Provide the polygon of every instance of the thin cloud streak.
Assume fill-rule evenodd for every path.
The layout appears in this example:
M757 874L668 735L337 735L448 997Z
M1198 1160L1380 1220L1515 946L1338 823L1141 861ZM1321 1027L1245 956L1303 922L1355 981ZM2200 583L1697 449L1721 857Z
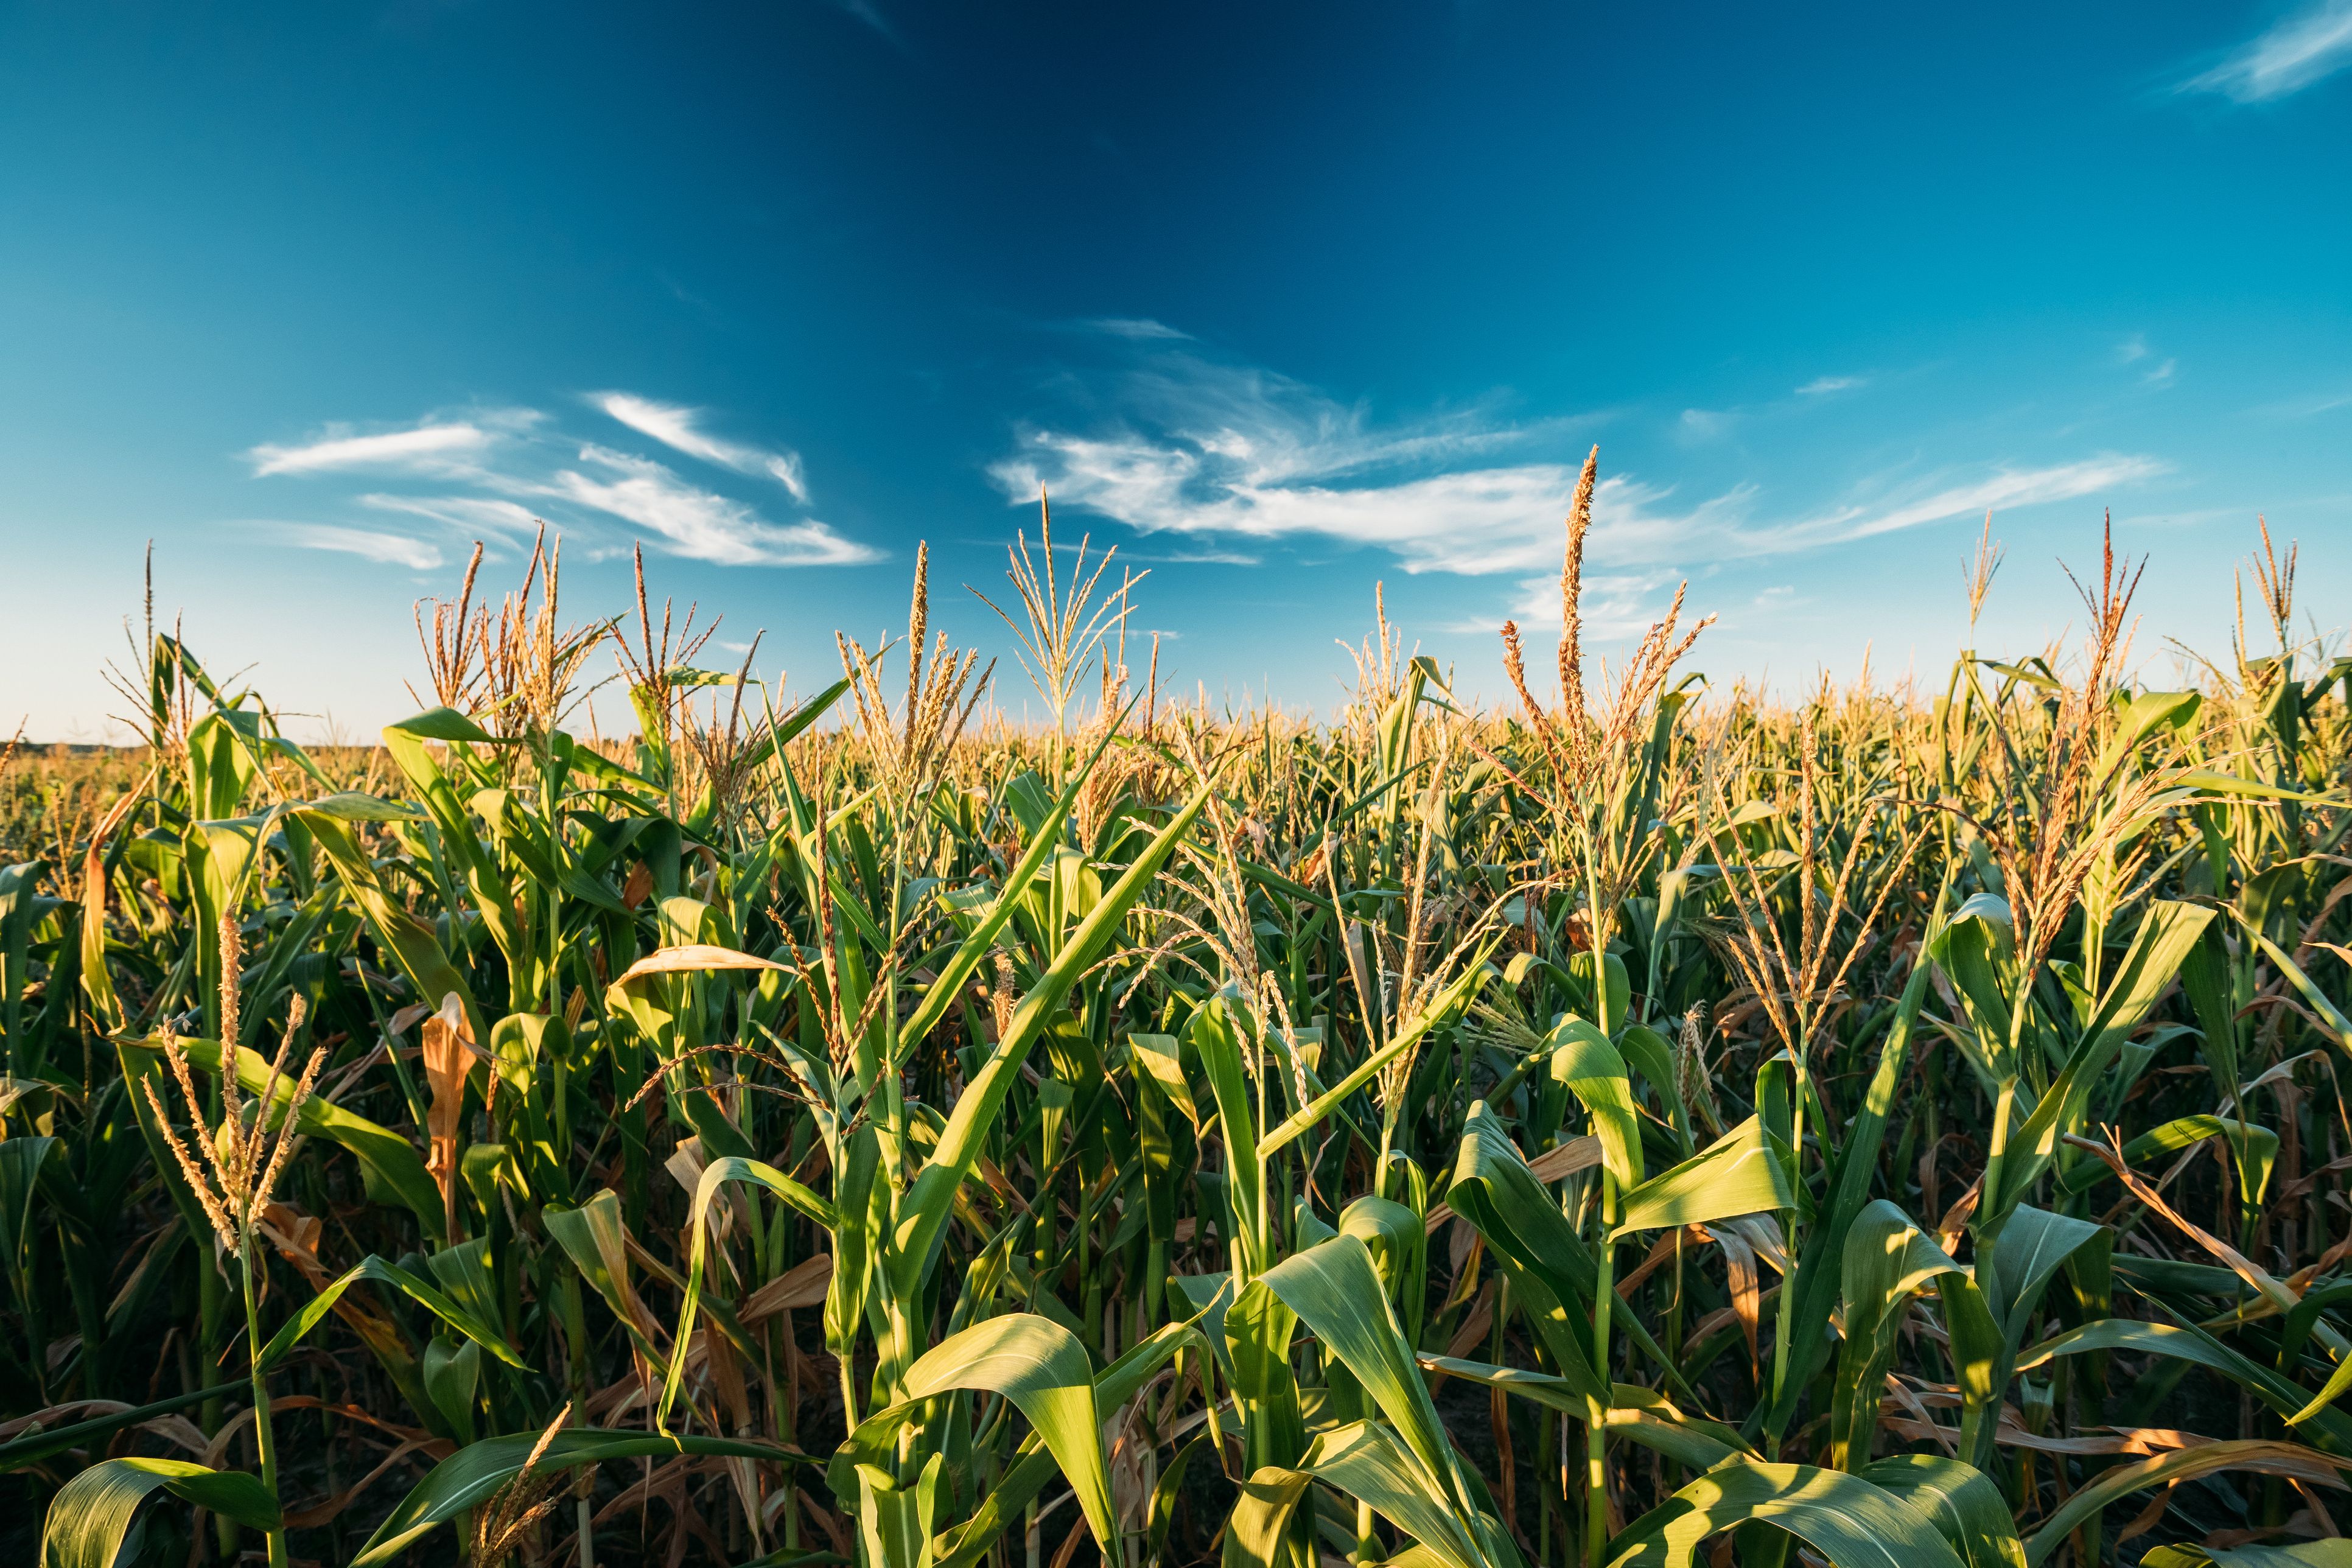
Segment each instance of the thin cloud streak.
M2239 103L2263 102L2285 97L2324 79L2352 62L2352 0L2324 0L2323 4L2288 16L2238 48L2219 65L2185 81L2179 90L2221 94Z
M1190 341L1192 335L1151 319L1107 317L1092 319L1079 323L1085 330L1109 336L1136 341Z
M709 463L748 474L765 474L782 483L797 502L806 505L809 499L803 465L797 454L773 452L755 447L728 442L705 432L698 424L702 410L659 403L626 393L602 393L592 401L612 418L680 452Z
M366 437L337 433L300 446L258 445L247 453L257 477L363 468L441 469L463 455L484 452L491 444L491 434L470 422L425 426Z
M2023 469L2004 468L1985 478L1939 489L1912 501L1878 509L1853 507L1817 520L1765 528L1734 530L1734 537L1751 546L1741 553L1755 555L1777 554L1871 538L1954 518L2052 503L2105 492L2162 475L2169 466L2151 458L2109 454L2073 463Z
M467 537L488 531L529 539L542 522L532 510L515 502L475 497L445 497L425 498L371 492L356 498L360 505L377 510L405 514L436 521Z
M668 540L675 553L723 565L842 565L878 560L877 552L835 533L826 523L812 519L787 527L769 523L747 505L682 482L667 466L590 444L580 450L580 461L614 478L593 478L575 469L560 470L550 483L533 491L603 512L651 530Z
M383 564L402 566L419 571L436 569L445 560L436 546L404 535L329 525L296 523L267 524L287 542L304 549L350 554Z

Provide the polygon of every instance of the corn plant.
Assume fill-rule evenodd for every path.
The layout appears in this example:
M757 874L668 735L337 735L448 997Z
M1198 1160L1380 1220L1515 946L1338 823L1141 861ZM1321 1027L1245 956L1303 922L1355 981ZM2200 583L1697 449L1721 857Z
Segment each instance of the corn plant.
M838 674L803 690L703 663L716 625L636 584L617 614L576 615L551 539L502 593L470 562L457 598L419 605L419 710L364 746L299 744L258 688L220 679L150 605L116 679L138 746L78 752L15 742L0 763L1 1537L47 1563L862 1564L871 1568L1831 1563L1842 1568L2335 1563L2352 1455L2352 1114L2344 1093L2352 660L2295 620L2294 555L2262 531L2234 647L2158 686L2133 648L2135 567L2101 542L2075 643L1960 656L1935 688L1822 685L1790 701L1706 678L1706 620L1673 608L1613 662L1590 653L1580 598L1597 452L1564 527L1560 642L1543 675L1506 627L1509 705L1482 710L1376 605L1350 693L1327 721L1188 700L1126 663L1141 576L1016 541L1002 616L1052 722L1024 727L989 656L937 634L923 551L902 628L837 638ZM1966 579L1972 641L2000 557L1989 523Z

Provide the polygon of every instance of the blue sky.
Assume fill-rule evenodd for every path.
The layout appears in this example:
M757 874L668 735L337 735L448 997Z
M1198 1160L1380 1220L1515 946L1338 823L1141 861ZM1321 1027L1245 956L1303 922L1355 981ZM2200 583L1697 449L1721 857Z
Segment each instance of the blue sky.
M1501 619L1544 625L1574 466L1599 442L1604 479L1588 577L1591 618L1610 638L1633 635L1687 577L1692 607L1720 616L1692 661L1718 680L1908 668L1937 679L1967 631L1959 574L1989 506L2010 554L1977 641L2025 652L2076 618L2061 562L2091 563L2103 508L2147 569L2140 653L2161 679L2168 637L2221 654L2256 514L2303 543L2303 608L2323 632L2341 625L2352 570L2352 2L1960 8L1415 5L918 6L900 0L661 7L406 1L370 7L11 5L0 10L0 548L11 567L0 715L44 739L99 738L115 701L98 676L139 602L141 548L154 539L159 605L215 668L245 668L308 729L359 733L410 710L414 599L452 591L476 537L506 584L535 516L564 532L566 599L584 616L624 607L630 545L645 543L656 594L699 602L797 691L826 677L836 626L866 637L900 620L915 542L931 542L938 625L998 652L1008 639L961 584L1001 587L1002 548L1047 484L1067 538L1087 530L1150 573L1137 599L1179 681L1328 708L1381 581L1406 635L1494 697Z

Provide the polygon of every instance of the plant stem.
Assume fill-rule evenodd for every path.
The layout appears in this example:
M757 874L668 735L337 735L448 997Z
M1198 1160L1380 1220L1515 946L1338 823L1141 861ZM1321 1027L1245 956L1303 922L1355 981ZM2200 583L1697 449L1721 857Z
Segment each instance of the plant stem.
M258 1360L264 1342L259 1325L253 1240L248 1227L240 1243L241 1280L245 1300L255 1414L255 1429L264 1486L275 1503L279 1501L276 1441L266 1371ZM268 1568L288 1568L289 1558L283 1524L271 1528L266 1535Z
M1614 1299L1612 1228L1618 1220L1618 1190L1616 1178L1604 1168L1601 1174L1600 1233L1592 1323L1596 1373L1605 1385L1609 1380L1612 1310ZM1605 1438L1608 1405L1596 1396L1588 1395L1588 1488L1583 1560L1589 1568L1599 1568L1605 1549L1607 1534L1606 1458Z

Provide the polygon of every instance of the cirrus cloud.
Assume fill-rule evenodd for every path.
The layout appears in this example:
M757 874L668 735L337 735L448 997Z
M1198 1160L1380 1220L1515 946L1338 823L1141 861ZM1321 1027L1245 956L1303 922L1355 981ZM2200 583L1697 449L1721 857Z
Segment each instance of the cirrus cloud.
M649 529L667 542L676 554L724 565L841 565L877 560L876 552L835 532L826 523L812 519L787 527L769 523L748 505L683 482L667 466L591 444L581 448L579 460L606 477L591 477L572 468L561 470L538 492Z
M1117 412L1111 424L1090 431L1032 426L989 473L1010 502L1028 503L1040 490L1143 532L1327 542L1385 550L1409 572L1486 575L1538 571L1558 561L1580 464L1550 456L1577 421L1513 424L1486 406L1387 424L1275 374L1169 353L1123 377L1097 399ZM2057 462L1979 461L1878 476L1853 486L1843 502L1785 516L1763 515L1761 486L1744 480L1706 498L1679 500L1675 486L1618 471L1597 486L1587 558L1600 567L1657 568L1812 551L1999 509L2044 504L2113 490L2166 471L2154 458L2108 452Z
M356 555L379 563L402 566L419 571L432 570L443 564L444 558L436 545L406 535L330 525L284 522L259 525L298 548Z
M2262 102L2285 97L2318 82L2352 63L2352 0L2325 0L2320 4L2292 14L2237 48L2217 65L2181 82L2180 91L2217 93L2240 103Z
M702 410L661 403L626 393L604 393L591 400L612 418L692 458L745 473L763 473L783 484L795 500L805 505L809 500L803 463L797 453L768 451L760 447L729 442L711 436L701 427Z
M247 453L257 476L310 473L353 469L381 469L439 471L464 465L464 460L485 451L493 441L490 433L475 423L430 424L370 435L351 434L348 426L330 426L325 434L302 445L258 445Z
M374 516L370 527L316 522L278 525L278 536L297 547L337 551L424 571L442 563L441 542L467 536L497 542L529 539L543 523L583 537L590 550L622 549L629 539L674 555L730 566L841 565L879 560L879 552L807 514L774 521L751 501L698 482L652 456L562 436L539 409L506 408L431 416L405 427L370 431L330 425L306 441L257 446L245 453L255 477L325 482L348 474L410 481L340 498ZM593 397L592 404L635 434L710 467L778 481L797 509L809 495L797 454L717 437L705 427L703 411L618 391Z

